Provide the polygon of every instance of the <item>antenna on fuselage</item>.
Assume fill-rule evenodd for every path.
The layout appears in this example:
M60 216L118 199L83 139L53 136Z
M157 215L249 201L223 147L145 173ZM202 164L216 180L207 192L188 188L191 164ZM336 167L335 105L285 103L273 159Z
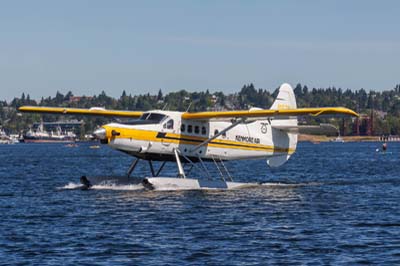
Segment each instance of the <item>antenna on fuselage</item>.
M186 112L188 112L193 102L190 102L188 108L187 106Z

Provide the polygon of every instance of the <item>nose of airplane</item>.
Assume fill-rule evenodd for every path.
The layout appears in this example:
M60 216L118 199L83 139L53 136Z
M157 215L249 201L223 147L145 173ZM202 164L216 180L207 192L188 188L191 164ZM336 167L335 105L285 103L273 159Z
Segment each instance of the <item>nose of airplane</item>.
M100 128L96 129L93 133L93 135L97 138L101 140L105 140L106 138L106 129L104 128Z

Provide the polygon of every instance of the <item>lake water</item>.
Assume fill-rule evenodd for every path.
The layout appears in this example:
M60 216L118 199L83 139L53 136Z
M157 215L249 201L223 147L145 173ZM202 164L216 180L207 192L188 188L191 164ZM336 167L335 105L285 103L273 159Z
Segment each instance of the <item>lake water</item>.
M86 191L77 189L80 175L123 175L132 161L131 157L103 146L99 149L90 149L87 143L73 149L57 144L41 144L1 145L0 151L0 265L224 265L272 265L276 264L337 265L371 264L386 265L400 265L400 143L389 143L388 153L376 153L381 143L323 143L319 145L300 143L294 156L281 168L274 170L269 169L263 160L226 163L237 181L268 182L265 186L232 191L145 191L140 186L104 187ZM137 173L146 173L148 165L141 161ZM174 168L171 163L167 172Z

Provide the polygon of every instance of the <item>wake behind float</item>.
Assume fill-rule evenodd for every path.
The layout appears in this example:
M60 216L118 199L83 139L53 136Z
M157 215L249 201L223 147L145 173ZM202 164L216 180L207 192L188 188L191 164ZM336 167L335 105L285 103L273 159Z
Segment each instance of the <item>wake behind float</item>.
M81 176L80 178L80 182L82 185L82 190L87 190L96 186L119 188L117 187L122 187L134 185L141 185L143 180L143 178L130 177L126 176Z

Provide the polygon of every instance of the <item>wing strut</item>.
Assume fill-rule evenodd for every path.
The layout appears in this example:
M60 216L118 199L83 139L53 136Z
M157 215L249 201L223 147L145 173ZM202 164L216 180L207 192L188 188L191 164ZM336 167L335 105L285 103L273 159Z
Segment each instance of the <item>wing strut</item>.
M242 118L238 120L231 125L226 128L215 135L213 137L209 138L203 142L194 147L191 151L191 152L195 152L197 150L201 147L207 144L221 135L225 133L239 124L245 122L246 118Z

